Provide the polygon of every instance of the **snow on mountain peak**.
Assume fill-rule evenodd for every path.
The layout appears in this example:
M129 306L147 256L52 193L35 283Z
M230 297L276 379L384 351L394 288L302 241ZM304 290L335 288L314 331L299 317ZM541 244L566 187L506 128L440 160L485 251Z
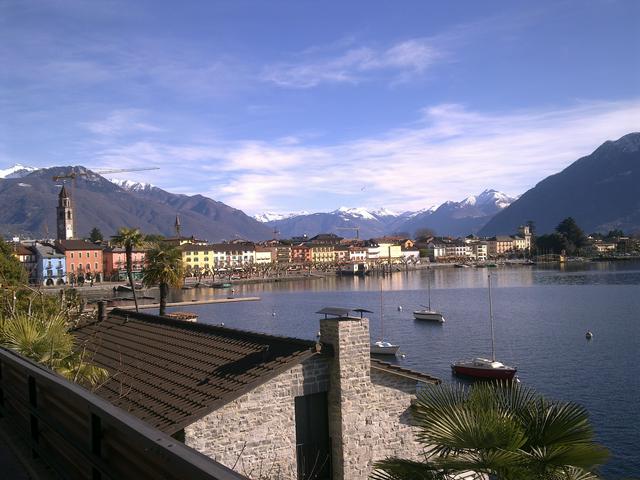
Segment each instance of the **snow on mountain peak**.
M114 178L109 180L116 185L126 190L131 191L139 191L149 189L155 186L149 183L138 182L134 182L130 180L124 179L118 179Z
M377 217L392 216L398 216L398 213L389 209L382 207L376 210L370 211L370 213Z
M21 178L38 169L35 167L25 166L21 164L16 164L6 169L0 169L0 178Z
M257 214L253 216L254 219L262 223L266 223L274 221L283 220L294 217L302 215L307 215L310 213L306 211L299 211L297 212L292 212L283 214L279 213L271 212L265 212L261 214Z
M354 208L346 207L341 207L336 210L330 213L338 214L342 216L347 216L361 218L370 220L374 220L376 217L372 214L366 209L361 207L352 207Z

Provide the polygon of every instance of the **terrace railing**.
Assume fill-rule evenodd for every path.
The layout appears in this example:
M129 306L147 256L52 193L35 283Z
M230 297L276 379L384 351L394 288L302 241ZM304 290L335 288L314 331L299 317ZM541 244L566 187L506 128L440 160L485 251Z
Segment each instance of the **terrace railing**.
M34 456L40 458L61 477L67 479L140 479L241 480L246 478L181 443L74 383L70 382L47 369L9 350L0 348L0 414L15 432L21 435L31 448Z

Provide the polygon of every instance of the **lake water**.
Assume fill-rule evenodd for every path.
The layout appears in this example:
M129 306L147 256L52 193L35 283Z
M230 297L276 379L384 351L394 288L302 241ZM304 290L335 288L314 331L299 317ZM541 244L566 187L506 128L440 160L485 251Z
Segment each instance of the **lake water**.
M400 344L405 357L397 359L397 363L438 377L445 381L458 381L451 376L450 363L461 358L490 355L490 330L488 316L487 274L491 273L497 360L517 367L520 380L550 398L579 402L589 410L598 440L610 450L611 458L601 472L606 479L616 479L640 475L640 381L635 367L640 365L640 262L608 263L568 264L562 267L502 267L495 269L441 268L367 278L333 277L304 281L234 286L236 296L260 296L262 301L228 304L193 305L187 310L199 313L201 323L223 323L229 327L311 339L318 333L319 316L313 313L325 306L363 307L375 311L370 316L372 339L377 340L380 334L380 286L382 290L385 339ZM412 320L412 310L427 302L427 275L431 275L432 306L443 312L447 322L442 325ZM173 292L173 301L226 296L227 292L208 288ZM587 329L595 333L591 342L584 339Z

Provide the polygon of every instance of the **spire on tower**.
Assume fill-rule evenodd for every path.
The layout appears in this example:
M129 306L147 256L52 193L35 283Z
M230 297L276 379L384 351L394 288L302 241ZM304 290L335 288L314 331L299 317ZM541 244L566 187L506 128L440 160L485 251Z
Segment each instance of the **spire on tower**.
M178 215L176 215L175 226L176 236L179 238L181 235L181 225L180 220Z

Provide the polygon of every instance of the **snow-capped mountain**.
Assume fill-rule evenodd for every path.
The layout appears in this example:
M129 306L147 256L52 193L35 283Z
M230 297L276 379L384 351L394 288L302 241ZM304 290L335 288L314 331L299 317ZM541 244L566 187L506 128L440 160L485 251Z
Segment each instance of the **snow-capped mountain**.
M112 181L111 182L126 190L135 192L150 189L156 187L150 183L138 182L134 182L130 180L124 179L117 179L113 178L108 180Z
M517 199L492 189L488 189L477 195L472 195L458 202L452 201L445 202L435 209L430 209L425 212L413 216L402 226L402 230L414 232L425 227L439 235L447 235L458 236L476 233L497 213Z
M438 206L432 206L416 211L407 211L398 213L386 208L370 209L362 207L341 207L330 212L306 213L302 212L283 215L266 213L253 217L278 229L283 238L304 235L313 236L319 233L336 233L346 236L351 235L358 227L360 238L369 238L398 233L413 235L418 229L427 228L441 235L464 235L477 232L491 217L514 201L514 198L495 190L486 190L477 195L470 196L458 202L448 201Z
M39 168L27 166L20 164L16 164L6 169L0 169L0 178L21 178L25 176L34 171L39 170Z
M253 218L262 223L267 223L290 218L302 215L307 215L310 213L306 211L301 211L297 212L292 212L283 214L279 213L271 212L267 212L260 214L254 215Z

